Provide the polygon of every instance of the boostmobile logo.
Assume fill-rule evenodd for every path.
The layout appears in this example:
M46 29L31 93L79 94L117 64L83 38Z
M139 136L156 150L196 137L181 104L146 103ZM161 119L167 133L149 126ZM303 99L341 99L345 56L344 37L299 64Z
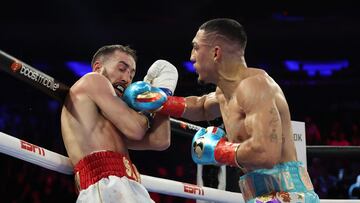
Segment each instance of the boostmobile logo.
M10 67L13 72L18 72L28 78L42 85L51 90L56 91L59 87L59 83L55 83L54 79L52 77L48 76L41 72L35 69L30 67L26 67L26 66L19 62L14 61L11 65Z
M21 63L15 62L14 61L11 65L11 69L13 72L17 72L22 66Z

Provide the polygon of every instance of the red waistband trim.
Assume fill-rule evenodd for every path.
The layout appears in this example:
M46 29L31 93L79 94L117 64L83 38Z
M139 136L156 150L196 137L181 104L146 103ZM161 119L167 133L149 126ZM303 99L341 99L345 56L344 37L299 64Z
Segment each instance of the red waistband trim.
M110 176L116 176L121 177L125 176L140 183L140 175L135 167L130 160L125 155L118 153L110 151L101 151L99 152L95 152L86 156L77 163L74 168L75 177L75 181L77 185L79 191L87 188L91 185L97 182L101 179Z

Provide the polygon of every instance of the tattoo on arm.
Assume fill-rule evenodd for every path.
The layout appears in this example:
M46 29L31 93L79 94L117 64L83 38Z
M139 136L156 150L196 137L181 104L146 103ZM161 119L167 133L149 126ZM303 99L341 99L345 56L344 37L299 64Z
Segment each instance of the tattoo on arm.
M278 137L275 131L274 132L274 128L270 135L270 138L272 142L276 142L278 139Z
M276 132L276 128L278 127L279 123L278 112L277 112L275 107L272 107L269 112L270 114L270 119L269 124L271 129L270 138L271 141L274 142L278 141L279 138L277 133Z

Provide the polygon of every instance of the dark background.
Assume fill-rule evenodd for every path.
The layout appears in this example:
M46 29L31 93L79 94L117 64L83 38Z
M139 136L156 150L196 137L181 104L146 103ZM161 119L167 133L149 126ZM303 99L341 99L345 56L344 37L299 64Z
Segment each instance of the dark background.
M92 56L97 49L106 44L121 44L128 45L137 50L138 56L137 74L135 80L141 80L152 63L159 58L169 60L179 69L179 81L175 94L180 96L200 95L212 90L213 86L201 86L196 83L196 75L185 70L182 63L190 59L191 41L200 25L207 20L218 17L234 18L244 25L248 35L246 58L248 66L263 68L280 84L287 98L292 114L292 120L305 121L309 116L313 122L307 122L307 129L315 122L322 139L313 142L308 138L308 144L330 145L334 128L345 134L350 144L358 145L352 134L353 125L359 125L360 97L358 89L360 76L358 50L360 43L360 21L359 7L352 1L330 2L304 2L282 1L252 2L210 0L190 1L64 1L57 0L53 1L16 1L2 2L0 8L0 49L33 66L69 85L79 78L66 67L65 61L83 61L90 62ZM47 96L4 73L0 73L1 96L0 105L0 127L1 131L57 152L66 155L61 138L59 124L59 104ZM72 187L72 178L2 155L0 161L5 182L0 191L6 202L56 202L61 195L72 203L75 197ZM178 156L189 152L190 138L173 133L172 146L164 152L133 152L134 161L139 167L141 173L187 182L195 182L195 167L189 156ZM327 160L310 157L308 161L311 168L314 161L327 175L313 180L315 187L322 198L348 198L347 190L360 172L353 168L357 161L351 160L341 160L335 165ZM335 71L332 76L317 75L310 77L303 71L290 73L283 64L284 60L321 61L348 60L350 66L340 71ZM184 202L187 200L152 194L158 202ZM349 179L338 178L342 168ZM319 177L315 169L313 176ZM204 126L208 123L195 123Z
M194 90L199 88L196 84L196 75L188 73L184 70L182 63L190 58L191 41L200 25L207 20L216 17L228 17L236 19L244 25L248 34L248 44L246 55L248 66L264 68L277 80L287 94L294 118L299 120L298 114L303 112L314 105L298 105L296 100L308 100L296 95L318 96L318 92L329 97L354 97L356 93L352 89L359 84L355 81L359 74L357 67L358 63L357 50L360 42L358 38L360 33L358 8L353 2L329 3L308 3L273 1L265 3L261 2L243 2L203 0L199 1L134 1L128 2L116 1L11 1L0 7L0 42L2 50L36 67L70 85L77 79L65 66L65 61L75 60L82 61L90 61L94 52L103 45L115 43L129 45L137 50L139 58L136 80L142 79L147 69L153 61L160 58L169 60L178 67L180 74L179 85L177 91L177 95L189 95ZM307 80L316 80L309 89L302 74L295 75L287 72L282 63L285 59L300 60L340 60L345 59L350 61L350 67L336 78L310 78ZM315 89L319 86L327 86L326 91ZM327 105L328 100L324 100L321 105ZM297 87L301 89L290 89Z

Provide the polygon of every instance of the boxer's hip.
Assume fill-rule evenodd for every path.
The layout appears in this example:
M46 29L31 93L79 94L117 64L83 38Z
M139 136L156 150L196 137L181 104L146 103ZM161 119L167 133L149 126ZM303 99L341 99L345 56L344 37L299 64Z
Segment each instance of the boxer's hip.
M252 202L249 200L255 199L259 202L261 202L261 198L265 200L271 198L289 200L299 199L298 203L299 202L305 202L306 196L309 195L313 198L318 198L314 191L312 183L310 178L306 169L301 162L287 162L275 165L272 169L261 169L255 170L240 177L239 184L241 191L246 202Z
M134 164L123 154L118 153L110 151L98 151L90 154L86 156L77 163L74 168L75 177L75 181L77 185L78 191L83 190L87 188L91 185L97 182L103 178L106 178L110 176L125 177L135 181L140 182L140 176Z
M113 202L130 203L154 203L149 194L143 185L138 182L131 180L125 176L121 177L113 176L107 176L109 177L103 178L94 184L90 185L87 189L81 190L77 199L76 203L109 203Z

